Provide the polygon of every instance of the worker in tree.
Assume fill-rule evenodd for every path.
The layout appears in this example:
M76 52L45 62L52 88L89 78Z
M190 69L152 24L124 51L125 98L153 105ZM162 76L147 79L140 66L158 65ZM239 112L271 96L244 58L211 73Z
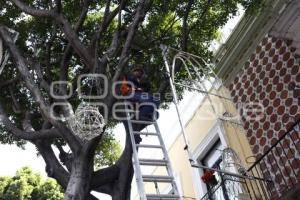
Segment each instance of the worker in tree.
M150 85L149 81L147 81L145 77L145 73L143 69L138 67L133 69L130 74L124 77L123 80L121 88L121 92L123 96L130 96L129 101L130 101L137 104L137 109L138 107L139 114L134 117L139 120L151 121L155 118L158 118L158 114L156 111L160 103L160 99L158 98L154 98L152 94L150 94ZM134 135L136 143L139 144L142 140L142 138L138 135ZM142 125L139 124L132 128L136 131L138 131L143 128Z
M123 82L121 88L121 92L123 96L132 96L129 100L133 102L138 104L139 115L135 117L140 120L153 120L153 118L159 117L155 110L159 107L160 102L159 98L154 98L150 91L151 86L148 80L146 80L145 72L142 68L138 67L132 70L131 73L123 78Z

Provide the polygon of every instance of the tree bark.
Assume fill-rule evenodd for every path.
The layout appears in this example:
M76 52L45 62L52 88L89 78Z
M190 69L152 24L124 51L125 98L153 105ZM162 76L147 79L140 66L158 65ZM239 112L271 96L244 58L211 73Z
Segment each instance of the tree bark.
M120 169L119 176L113 187L112 200L130 200L130 190L133 174L134 173L132 163L132 147L129 132L128 126L127 125L125 121L124 125L126 132L126 137L125 148L122 155L116 165L120 165Z
M72 165L72 168L69 181L66 190L64 198L64 200L85 200L88 198L90 190L90 183L92 175L93 170L93 166L86 158L85 159L81 153L81 156L74 158Z
M114 166L94 172L93 167L93 160L95 152L95 148L99 143L101 137L85 144L77 138L67 126L51 118L47 98L43 96L41 90L43 88L36 84L34 77L28 62L10 38L5 26L0 25L0 35L4 40L12 56L14 63L20 74L18 79L22 79L32 95L34 100L39 107L42 114L42 118L51 125L49 128L39 131L24 131L19 129L13 124L0 106L0 120L6 122L6 127L16 136L22 139L32 140L45 160L48 176L57 180L60 185L65 189L65 200L96 200L89 192L96 188L111 195L113 200L130 200L130 195L131 183L134 171L132 165L132 150L130 138L127 126L125 126L127 135L126 140L126 147L120 158ZM129 59L131 45L135 35L144 19L153 1L151 0L140 0L134 12L133 20L128 27L118 31L107 53L100 61L96 52L94 57L79 38L77 34L78 30L84 21L88 11L88 4L89 0L85 0L86 4L83 8L80 18L74 28L62 12L61 1L56 0L56 7L51 7L51 10L40 10L27 4L20 0L11 0L20 10L32 16L48 18L54 22L61 30L68 41L68 45L62 58L60 80L67 80L68 63L72 57L72 50L81 60L87 70L91 69L95 63L103 61L103 66L99 66L101 72L105 73L106 65L111 57L119 56L116 72L111 75L112 82L118 79ZM62 138L68 145L72 152L72 158L67 172L54 153L52 146L52 142L47 139ZM111 12L107 9L106 16L102 22L100 32L106 30L117 14L121 12L126 4L126 0L123 0L118 7ZM41 81L44 79L42 71L38 69L38 77ZM109 105L115 101L111 95L106 102ZM50 71L50 60L51 54L49 54L49 69ZM124 37L124 44L121 42ZM51 50L51 43L48 49ZM99 36L96 41L99 42Z

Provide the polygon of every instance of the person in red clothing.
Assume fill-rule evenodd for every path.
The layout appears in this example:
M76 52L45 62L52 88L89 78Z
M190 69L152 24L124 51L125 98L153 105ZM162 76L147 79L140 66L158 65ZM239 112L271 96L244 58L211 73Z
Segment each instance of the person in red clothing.
M152 121L154 117L158 119L158 114L156 111L160 103L160 101L158 98L154 98L151 93L150 88L150 82L145 79L145 73L143 69L141 68L134 68L129 75L128 75L123 78L123 82L121 88L121 92L123 96L130 96L132 97L128 100L135 103L138 103L138 108L139 112L138 116L134 116L139 120ZM142 138L138 135L134 135L136 143L139 144L142 140ZM134 129L139 129L142 127L134 127Z
M149 81L145 79L145 73L143 69L141 68L134 68L129 75L128 75L123 79L124 83L122 84L121 91L122 95L127 96L132 96L129 100L133 102L135 102L139 104L139 119L144 120L153 120L155 110L159 107L160 101L158 98L154 98L152 94L151 93L151 85ZM132 84L128 84L129 81Z

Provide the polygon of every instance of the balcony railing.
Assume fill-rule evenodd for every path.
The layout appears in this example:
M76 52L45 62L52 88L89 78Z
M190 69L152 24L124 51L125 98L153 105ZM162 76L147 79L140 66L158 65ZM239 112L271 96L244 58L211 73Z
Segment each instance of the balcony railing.
M300 184L300 120L299 120L287 129L289 130L284 134L259 158L256 161L247 171L246 176L220 174L221 180L203 196L201 200L256 200L275 200L280 198L288 191L292 189L296 184Z
M253 199L258 200L267 200L270 195L271 195L268 191L267 187L268 181L257 177L243 176L238 176L222 174L218 173L222 180L218 184L208 191L205 196L202 197L201 200L233 200L237 199L242 200L249 200Z
M300 124L300 120L297 120L293 125L289 127L287 132L280 137L271 147L271 148L264 153L248 170L249 175L258 174L262 178L272 180L272 184L268 184L268 190L271 194L271 197L268 199L278 199L300 182Z

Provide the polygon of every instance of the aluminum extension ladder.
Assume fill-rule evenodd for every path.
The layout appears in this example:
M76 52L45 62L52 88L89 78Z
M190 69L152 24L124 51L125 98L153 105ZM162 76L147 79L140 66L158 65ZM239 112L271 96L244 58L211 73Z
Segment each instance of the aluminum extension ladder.
M170 162L169 156L164 143L156 120L150 121L146 121L130 119L132 118L128 109L125 109L126 113L127 121L132 145L133 153L133 163L137 185L138 192L141 200L182 200L179 194L177 185L175 180ZM139 158L137 148L144 148L149 150L159 149L162 151L163 159L151 159ZM167 175L143 175L141 169L146 166L159 167L166 167ZM134 135L142 135L158 137L159 144L152 145L146 144L136 144ZM137 131L133 130L133 124L145 125L143 126L153 125L155 129L155 132L145 132ZM166 183L171 185L171 193L167 194L160 194L159 184ZM156 189L156 193L146 194L144 183L153 183Z

